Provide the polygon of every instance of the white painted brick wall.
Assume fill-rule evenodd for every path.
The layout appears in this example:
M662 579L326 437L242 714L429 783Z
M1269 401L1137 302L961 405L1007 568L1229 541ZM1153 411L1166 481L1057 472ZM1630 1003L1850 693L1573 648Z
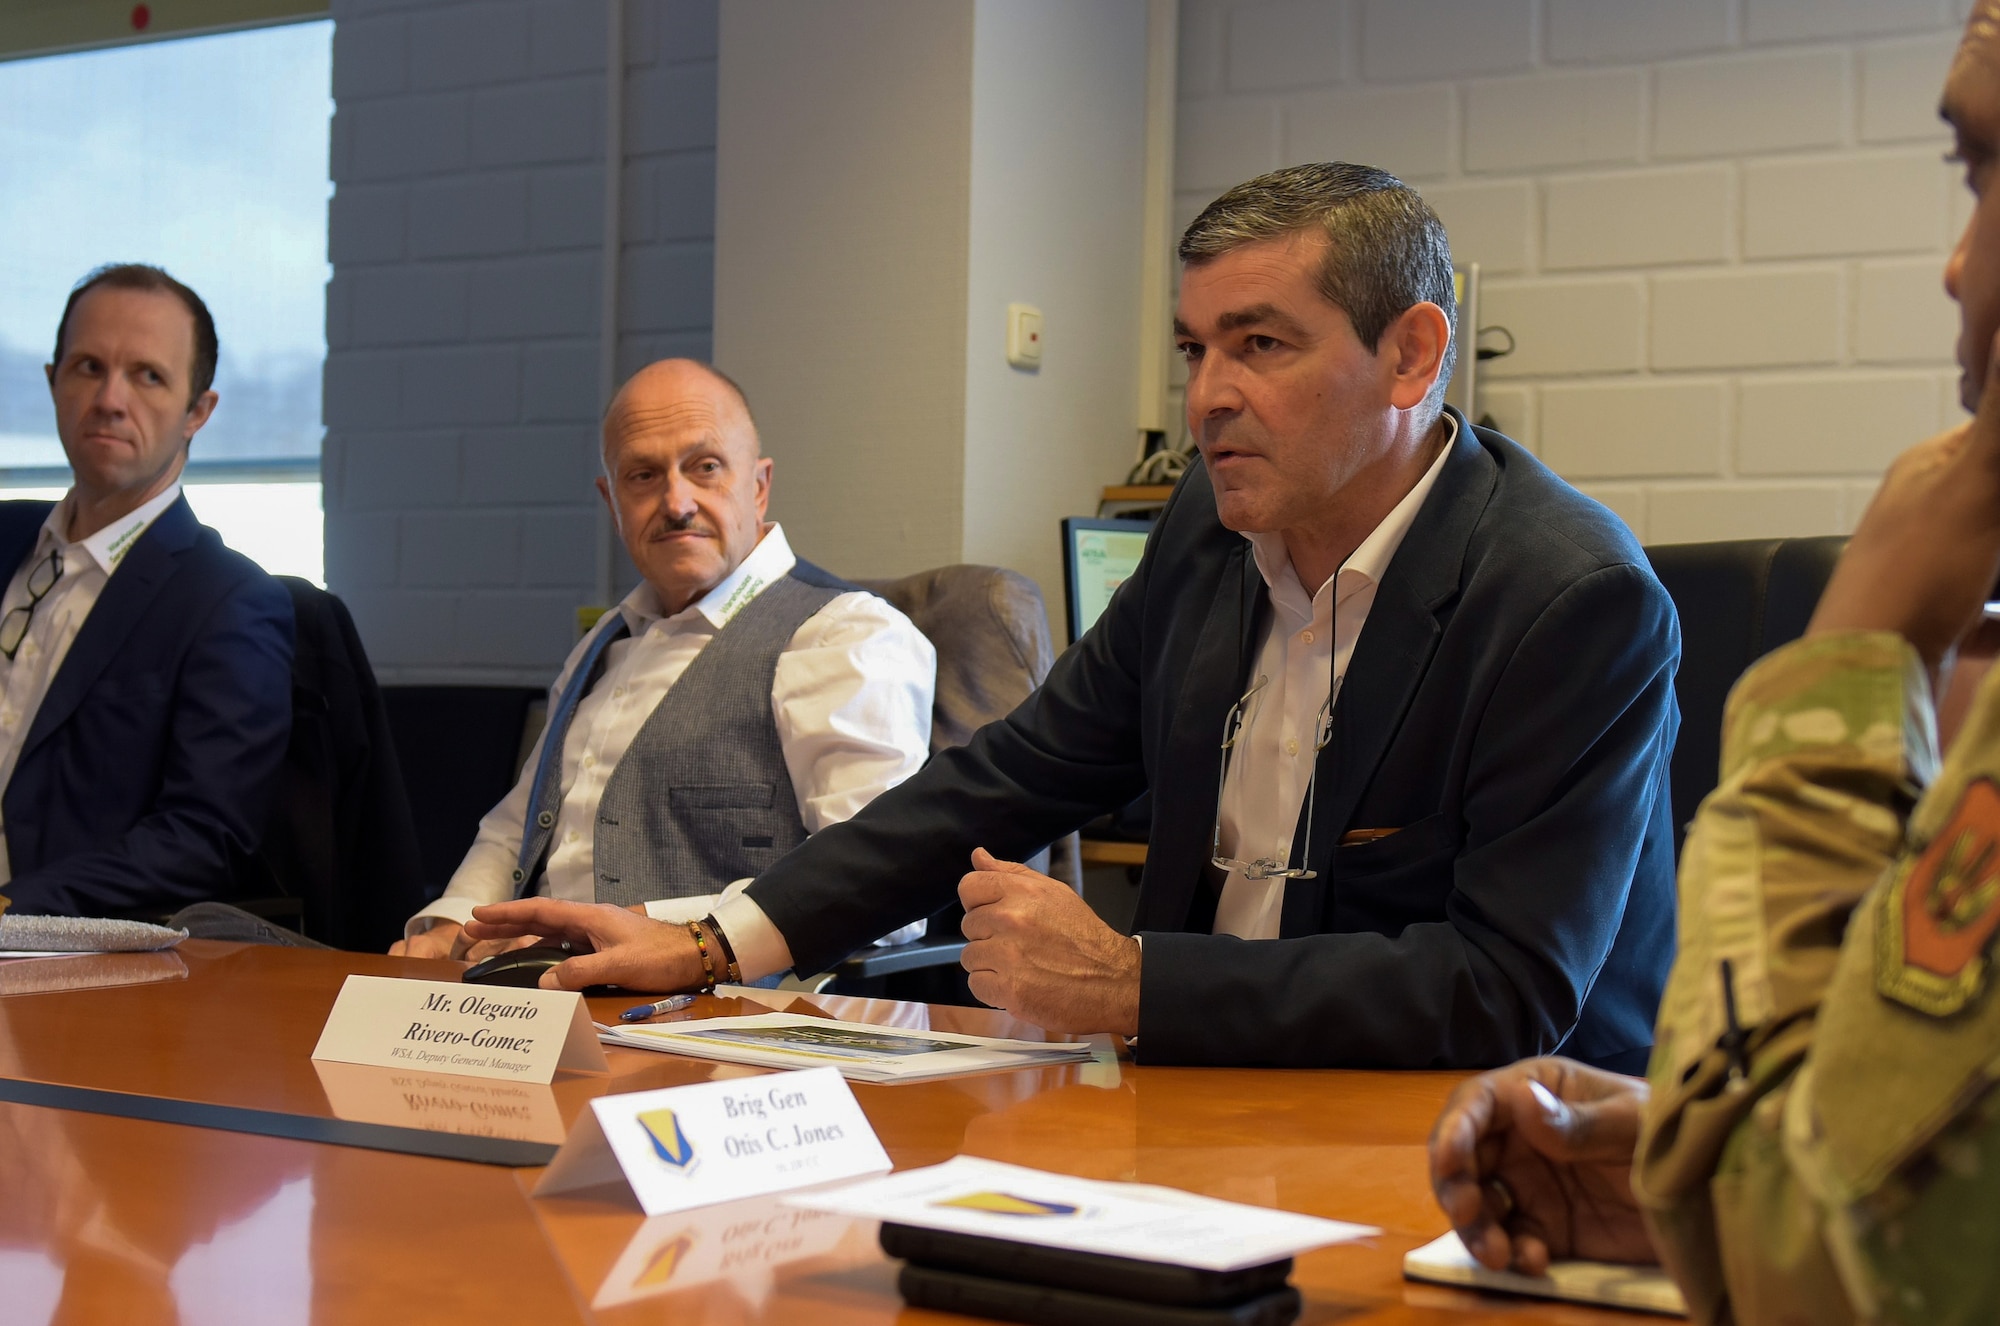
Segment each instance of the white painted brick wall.
M1426 85L1388 90L1313 94L1289 98L1284 104L1283 160L1361 160L1415 180L1444 174L1450 169L1456 114L1454 91L1449 85Z
M1543 186L1546 208L1543 260L1548 269L1648 266L1722 260L1729 256L1733 237L1730 222L1733 176L1726 166L1704 165L1552 179Z
M1227 80L1231 90L1250 91L1318 85L1339 75L1346 17L1340 5L1329 5L1320 0L1280 0L1274 3L1246 3L1229 14Z
M1955 29L1914 38L1870 44L1862 49L1860 139L1870 143L1914 139L1949 137L1937 112L1938 93L1959 39Z
M545 684L574 640L574 609L595 599L599 280L602 231L604 0L334 0L336 117L333 139L325 463L328 584L348 601L384 680L478 680ZM620 361L624 372L660 354L707 354L712 319L716 0L628 0Z
M1375 81L1403 81L1526 68L1534 62L1533 0L1360 0L1361 74Z
M1545 388L1541 399L1541 458L1564 474L1584 478L1711 476L1720 465L1720 438L1728 410L1729 386L1721 381L1652 380L1643 382L1579 384Z
M1813 158L1752 162L1744 167L1745 256L1753 258L1933 251L1946 245L1947 194L1954 174L1934 152L1921 150L1837 158Z
M1847 515L1845 486L1834 483L1792 485L1736 483L1649 487L1646 493L1646 538L1651 543L1700 542L1751 537L1803 537L1842 531L1852 520Z
M1502 378L1528 375L1633 372L1644 366L1645 282L1633 276L1609 279L1553 281L1494 280L1483 285L1482 322L1507 327L1515 336L1516 352L1485 365L1492 376Z
M1552 73L1538 77L1472 82L1467 89L1465 164L1468 171L1517 170L1544 166L1637 160L1640 152L1644 80L1631 71L1595 71L1583 73Z
M1836 362L1840 359L1843 300L1841 270L1835 266L1792 269L1752 268L1656 277L1651 292L1651 367L1657 370L1747 368Z
M1967 215L1964 191L1938 156L1946 140L1935 103L1966 10L1961 0L1222 0L1182 0L1176 214L1183 224L1219 190L1281 163L1346 156L1404 173L1445 217L1457 256L1484 269L1482 322L1514 333L1517 353L1482 363L1481 410L1651 541L1823 533L1849 530L1895 452L1956 419L1955 310L1940 290L1941 266ZM348 243L365 252L390 222L390 202L360 199Z
M1819 374L1745 382L1741 389L1738 468L1745 475L1877 474L1908 442L1937 431L1939 399L1935 373L1870 374L1865 376Z
M1929 363L1937 360L1936 347L1955 343L1958 325L1957 306L1945 295L1937 262L1930 257L1861 263L1854 323L1855 358L1865 363Z
M1660 59L1730 46L1731 42L1731 0L1655 0L1651 3L1607 3L1603 0L1547 0L1543 16L1547 29L1547 55L1550 61L1628 62Z
M1849 51L1832 48L1664 64L1656 70L1653 118L1653 152L1663 158L1720 157L1785 149L1839 146L1850 119L1848 89L1852 58Z
M1497 276L1527 270L1532 261L1532 242L1536 213L1536 188L1526 181L1424 186L1423 195L1447 225L1454 253L1460 261L1480 263L1485 274Z
M1844 38L1938 26L1948 9L1936 0L1744 0L1746 39L1754 43Z
M1176 187L1218 192L1239 181L1276 167L1279 162L1279 115L1276 101L1215 99L1180 108L1177 120Z

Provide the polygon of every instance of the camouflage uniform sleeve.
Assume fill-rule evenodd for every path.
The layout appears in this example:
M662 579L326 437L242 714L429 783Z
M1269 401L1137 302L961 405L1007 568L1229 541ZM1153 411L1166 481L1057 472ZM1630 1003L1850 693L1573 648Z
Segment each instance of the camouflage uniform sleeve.
M1663 999L1651 1069L1652 1100L1635 1162L1634 1187L1666 1264L1685 1291L1694 1320L1705 1323L1791 1321L1849 1321L1848 1296L1828 1261L1816 1203L1788 1168L1780 1122L1799 1067L1812 1048L1820 1007L1836 968L1848 920L1902 847L1905 816L1937 765L1929 687L1913 650L1893 633L1853 633L1794 643L1762 661L1740 679L1725 710L1720 785L1703 804L1684 845L1679 881L1679 952ZM1732 1073L1721 968L1729 961L1748 1073Z

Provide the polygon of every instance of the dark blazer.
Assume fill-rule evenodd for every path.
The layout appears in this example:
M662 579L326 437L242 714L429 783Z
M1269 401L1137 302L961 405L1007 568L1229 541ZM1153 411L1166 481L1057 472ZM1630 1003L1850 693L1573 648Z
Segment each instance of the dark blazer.
M1507 438L1462 424L1451 455L1384 577L1353 655L1320 764L1311 879L1287 884L1279 940L1251 942L1210 935L1216 897L1208 870L1223 717L1246 686L1269 601L1244 537L1221 526L1204 469L1192 467L1156 524L1141 563L1096 624L1025 703L843 824L823 830L759 878L749 891L785 937L801 973L825 968L868 939L949 901L974 844L1015 859L1150 788L1154 823L1134 927L1144 941L1138 1054L1153 1063L1474 1068L1555 1050L1637 1071L1675 945L1668 764L1678 719L1671 685L1680 649L1675 611L1627 529ZM1349 830L1398 830L1361 846L1335 846Z
M290 731L293 616L285 589L197 521L184 497L169 507L131 547L81 627L30 725L20 759L0 799L12 880L4 889L15 913L101 916L162 913L194 901L232 896L257 840ZM0 502L0 567L9 578L32 551L51 504L45 502Z

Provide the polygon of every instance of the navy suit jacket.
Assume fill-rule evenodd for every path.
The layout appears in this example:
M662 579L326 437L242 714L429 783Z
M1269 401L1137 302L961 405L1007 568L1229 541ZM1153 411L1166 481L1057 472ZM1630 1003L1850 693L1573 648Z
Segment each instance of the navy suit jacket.
M1247 685L1269 599L1244 538L1221 525L1205 470L1194 466L1155 525L1142 561L1094 626L1021 706L842 824L821 831L765 873L748 890L787 940L800 972L823 969L871 937L947 903L975 845L1015 859L1150 789L1153 827L1134 927L1144 938L1138 1055L1153 1063L1472 1068L1555 1050L1638 1072L1674 948L1673 852L1667 767L1678 721L1672 685L1680 641L1673 606L1626 527L1507 438L1462 424L1452 453L1384 577L1354 652L1320 763L1310 880L1287 883L1279 940L1249 942L1211 934L1217 894L1208 864L1224 716ZM1345 833L1395 829L1361 845L1337 846Z
M85 620L30 724L20 759L0 799L12 880L4 890L15 913L101 916L164 913L194 901L231 896L264 823L290 733L294 615L283 586L199 523L183 497L168 508L130 548ZM31 553L51 505L45 502L0 502L0 573L9 579Z

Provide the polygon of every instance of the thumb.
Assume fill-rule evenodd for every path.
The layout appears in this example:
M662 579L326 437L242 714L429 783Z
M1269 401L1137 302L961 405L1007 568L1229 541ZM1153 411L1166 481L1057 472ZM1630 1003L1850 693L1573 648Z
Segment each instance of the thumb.
M983 847L974 848L971 858L974 870L1019 874L1036 874L1023 863L1003 861L993 856Z
M569 958L544 972L539 983L542 989L565 991L580 991L594 985L618 984L620 962L614 954L600 951Z
M1581 1163L1608 1157L1597 1154L1618 1146L1611 1134L1616 1131L1604 1118L1602 1102L1588 1101L1567 1102L1561 1099L1544 1084L1531 1079L1525 1084L1532 1104L1517 1115L1517 1126L1538 1152L1556 1160ZM1629 1142L1623 1156L1630 1158Z

